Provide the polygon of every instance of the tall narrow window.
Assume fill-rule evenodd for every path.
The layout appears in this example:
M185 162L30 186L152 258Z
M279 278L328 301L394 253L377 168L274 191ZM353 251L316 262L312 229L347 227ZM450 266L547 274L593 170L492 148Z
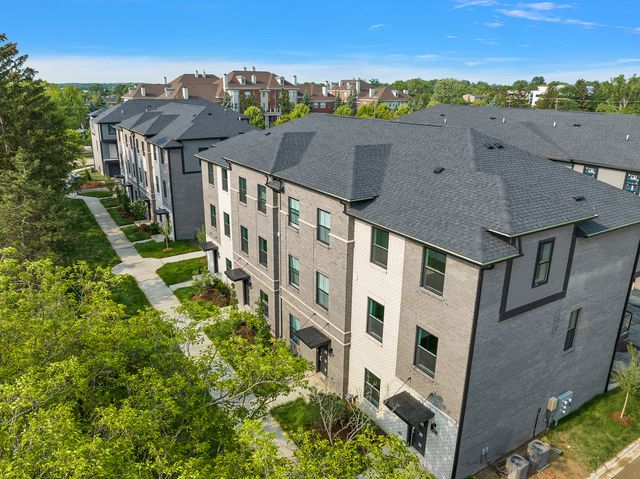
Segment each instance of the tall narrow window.
M289 197L288 202L288 207L289 225L297 229L299 228L299 219L300 211L299 202L297 199Z
M381 383L379 378L365 368L364 389L364 397L372 404L378 408L380 400L380 395Z
M221 184L223 192L224 191L228 191L228 170L224 168L222 168L222 180Z
M210 205L210 225L215 228L217 228L217 215L216 206L211 204Z
M383 338L384 316L384 306L368 297L367 333L382 343Z
M226 270L231 270L233 267L232 262L229 258L225 258L225 264Z
M155 182L156 192L158 192L159 194L160 190L159 181L158 176L155 176Z
M564 346L564 351L567 351L573 348L577 323L581 310L577 308L577 310L572 311L570 317L568 327L566 334Z
M223 215L224 230L224 234L228 237L230 237L230 230L231 232L230 223L230 217L228 213L224 212Z
M260 291L260 295L259 297L263 312L265 318L269 318L269 299L268 294L261 290Z
M245 178L239 177L239 201L244 204L247 204L247 182Z
M248 229L244 226L240 226L241 240L241 251L247 254L249 253Z
M258 203L258 210L263 213L266 213L267 198L267 194L266 187L263 185L258 185L257 188L258 200L257 205Z
M536 287L547 283L549 278L549 274L554 244L554 239L550 239L542 241L538 244L538 248L534 273L532 287Z
M208 182L210 185L214 185L214 176L215 172L214 169L214 165L211 163L207 163L208 173Z
M317 218L317 239L322 242L326 244L330 244L331 213L318 209Z
M300 269L299 259L290 255L289 256L289 284L299 289L299 274L300 276L299 267Z
M386 269L387 267L388 255L389 235L388 231L373 227L372 229L371 252L370 261Z
M268 254L267 247L267 240L261 237L258 238L259 248L259 263L266 267L268 265L267 252Z
M422 285L425 288L437 294L442 295L444 286L446 263L446 254L437 251L430 248L425 248L423 262Z
M414 358L414 365L431 376L434 376L436 364L438 343L438 338L420 327L417 328L416 342L416 346Z
M296 344L296 345L299 344L299 339L296 334L300 327L300 323L298 319L294 315L290 314L289 315L289 319L290 335L289 335L292 342Z
M162 193L164 198L167 198L167 186L165 180L162 180Z
M329 309L329 278L321 273L316 271L316 303L325 309Z

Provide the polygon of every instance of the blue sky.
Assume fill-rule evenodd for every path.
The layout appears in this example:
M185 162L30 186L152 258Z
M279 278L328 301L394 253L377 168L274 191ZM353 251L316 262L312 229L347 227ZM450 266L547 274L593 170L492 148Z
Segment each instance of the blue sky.
M571 81L581 77L602 80L621 73L629 75L640 71L640 1L632 0L544 2L501 0L479 0L315 2L173 0L102 0L28 1L24 0L5 3L0 28L27 54L42 78L51 81L134 81L161 82L163 76L171 77L198 69L218 74L245 66L269 70L288 77L296 73L300 81L321 81L357 77L392 81L396 79L453 77L504 83L541 74L548 79Z

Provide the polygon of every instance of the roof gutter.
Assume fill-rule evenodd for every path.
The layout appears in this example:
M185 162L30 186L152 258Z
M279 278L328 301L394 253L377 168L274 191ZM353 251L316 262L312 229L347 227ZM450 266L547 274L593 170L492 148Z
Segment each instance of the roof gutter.
M517 233L512 234L501 232L497 230L491 229L486 230L490 232L502 236L509 238L514 238L527 235L560 227L578 223L599 217L595 214L587 217L553 225L551 225L535 229Z
M632 222L622 225L610 228L600 231L587 235L586 234L583 236L587 237L591 237L599 235L605 233L613 231L627 227L639 224L640 220L639 220Z

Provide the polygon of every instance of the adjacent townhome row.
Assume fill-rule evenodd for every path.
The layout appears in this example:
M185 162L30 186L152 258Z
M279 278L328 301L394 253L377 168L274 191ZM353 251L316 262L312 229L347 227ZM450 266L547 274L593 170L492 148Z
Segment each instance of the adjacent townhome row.
M549 397L571 392L573 409L605 390L628 292L638 264L640 229L640 199L473 129L426 125L314 114L266 132L252 130L196 154L207 173L202 178L207 235L214 248L208 255L210 269L235 284L240 304L252 310L261 301L274 335L288 339L294 352L311 361L329 388L358 403L386 431L407 441L437 478L465 478L531 438L532 432L543 432L549 417L544 414Z

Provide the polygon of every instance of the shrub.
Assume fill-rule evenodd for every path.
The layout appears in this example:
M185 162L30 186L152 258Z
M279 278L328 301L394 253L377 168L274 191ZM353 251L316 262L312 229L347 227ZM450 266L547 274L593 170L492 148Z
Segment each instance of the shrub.
M130 203L130 209L131 213L136 221L143 220L146 218L147 209L147 205L145 201L141 199L139 199Z

